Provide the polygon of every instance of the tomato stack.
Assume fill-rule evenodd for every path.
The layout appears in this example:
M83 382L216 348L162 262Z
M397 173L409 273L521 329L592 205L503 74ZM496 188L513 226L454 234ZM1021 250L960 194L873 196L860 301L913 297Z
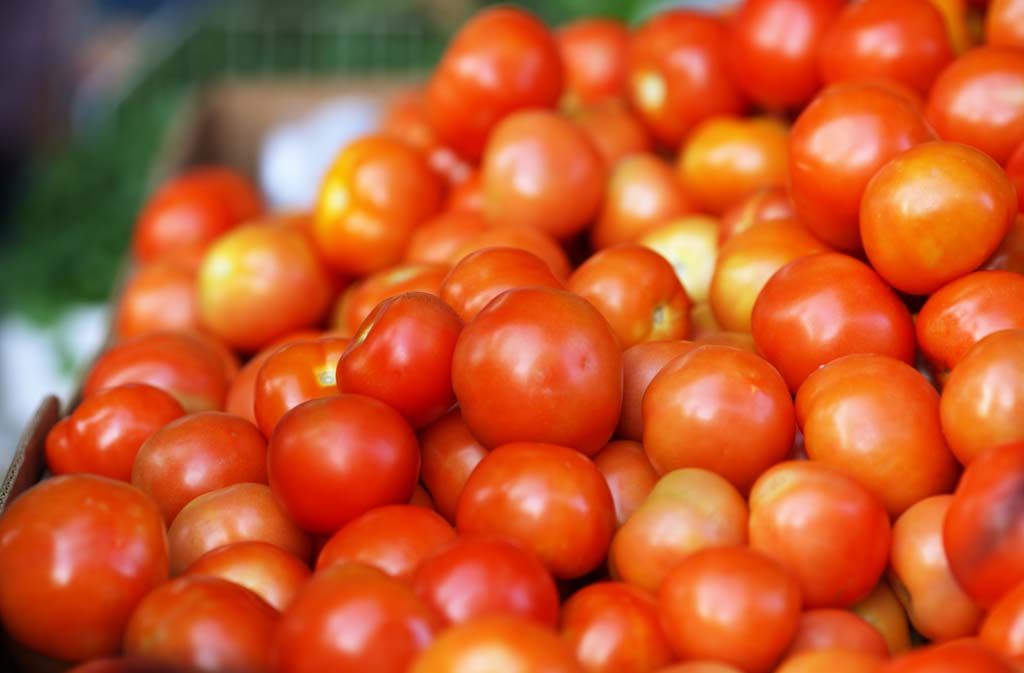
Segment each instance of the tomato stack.
M115 342L87 373L81 402L46 438L49 477L12 503L0 520L0 621L17 646L80 666L78 673L153 670L301 673L688 673L1010 671L1024 663L1024 176L1024 3L1019 0L748 0L725 16L670 9L629 30L615 21L588 18L555 31L513 6L485 9L459 30L425 88L395 101L380 130L341 149L311 214L269 214L249 181L226 168L198 167L166 183L141 212L133 241L138 268L117 305Z

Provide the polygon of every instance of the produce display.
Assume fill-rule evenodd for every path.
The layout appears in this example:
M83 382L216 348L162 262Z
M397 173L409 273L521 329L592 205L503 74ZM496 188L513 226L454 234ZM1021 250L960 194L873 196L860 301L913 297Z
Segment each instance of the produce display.
M395 101L377 130L339 149L309 213L269 212L250 179L221 165L194 166L164 184L141 210L132 243L136 269L118 297L111 341L83 379L82 397L45 437L46 478L13 500L0 517L0 621L17 660L55 660L78 673L153 671L249 673L850 673L1007 672L1024 667L1024 32L1022 0L748 0L721 14L669 8L634 26L594 17L555 29L513 5L483 9L460 28L424 86Z

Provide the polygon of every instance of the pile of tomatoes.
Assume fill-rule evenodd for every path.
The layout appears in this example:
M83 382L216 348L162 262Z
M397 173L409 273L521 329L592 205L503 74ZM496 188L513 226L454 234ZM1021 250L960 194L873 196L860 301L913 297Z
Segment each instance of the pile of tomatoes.
M611 20L585 19L555 31L513 6L485 9L458 31L424 89L396 99L379 132L341 148L312 213L268 213L251 182L224 167L197 167L163 185L142 210L132 243L137 266L116 307L115 338L85 377L81 401L46 437L47 478L14 501L0 519L0 621L17 648L99 673L156 670L256 673L826 673L1010 672L1024 660L1024 217L1024 2L949 0L748 0L724 16L669 9L630 29Z

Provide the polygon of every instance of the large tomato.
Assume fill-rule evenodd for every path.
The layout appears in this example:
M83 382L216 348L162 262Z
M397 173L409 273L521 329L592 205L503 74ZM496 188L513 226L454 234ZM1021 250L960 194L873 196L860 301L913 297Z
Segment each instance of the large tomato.
M583 18L561 27L556 33L556 39L565 71L566 89L563 99L563 106L568 108L624 98L626 94L629 35L627 28L623 23L612 19L598 18Z
M545 287L564 290L565 285L553 272L548 264L538 256L525 249L506 247L490 247L475 251L462 258L445 277L440 289L440 297L459 314L463 321L468 323L493 299L507 290L520 287Z
M287 608L311 575L308 565L294 555L270 543L252 540L234 543L213 549L201 556L186 568L183 575L202 575L218 577L249 589L279 611Z

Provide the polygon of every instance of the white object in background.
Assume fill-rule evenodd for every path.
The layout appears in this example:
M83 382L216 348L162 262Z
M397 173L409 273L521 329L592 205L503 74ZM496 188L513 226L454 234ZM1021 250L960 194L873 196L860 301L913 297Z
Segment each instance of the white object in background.
M259 179L261 188L272 207L278 210L311 210L315 202L322 178L341 149L350 142L377 129L382 112L380 105L369 97L349 95L331 100L318 107L305 117L273 128L264 139L260 150Z

